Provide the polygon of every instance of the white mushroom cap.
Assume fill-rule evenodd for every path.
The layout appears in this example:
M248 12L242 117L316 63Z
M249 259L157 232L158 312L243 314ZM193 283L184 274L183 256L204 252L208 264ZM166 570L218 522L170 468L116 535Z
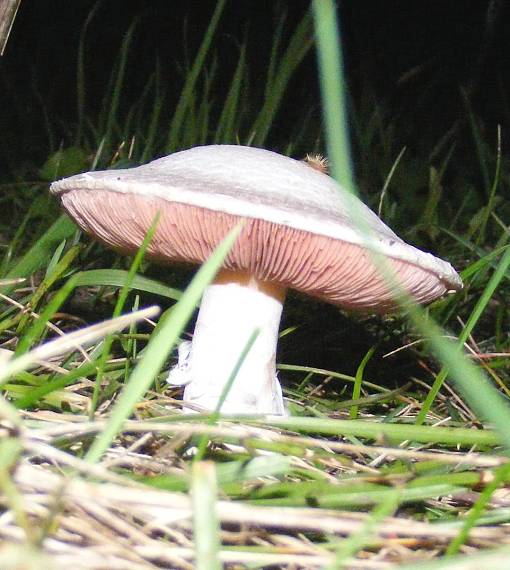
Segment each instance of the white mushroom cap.
M84 173L53 183L50 190L60 196L64 208L82 229L118 250L129 252L139 247L157 212L161 211L161 219L147 255L161 262L180 261L198 263L205 260L231 227L242 219L245 224L240 236L224 263L225 269L250 273L260 280L275 282L349 309L384 311L395 306L395 293L374 265L369 248L383 254L388 260L403 287L419 302L427 302L462 286L459 276L450 264L405 243L366 206L343 189L329 176L311 168L304 163L263 149L229 145L200 146L173 154L136 168ZM363 219L362 227L369 225L372 236L368 241L359 233L357 219L360 215Z

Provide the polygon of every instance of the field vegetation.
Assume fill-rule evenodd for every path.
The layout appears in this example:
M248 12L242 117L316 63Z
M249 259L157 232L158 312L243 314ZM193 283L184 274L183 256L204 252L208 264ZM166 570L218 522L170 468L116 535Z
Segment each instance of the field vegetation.
M510 323L509 170L504 150L509 136L502 125L487 126L472 108L469 88L461 93L462 109L439 139L379 100L368 76L350 90L343 74L333 2L317 0L296 25L281 10L272 22L272 44L260 54L248 35L237 39L235 63L226 70L218 54L222 25L230 3L218 0L197 49L181 62L170 86L166 59L146 64L137 90L127 80L140 23L137 19L126 30L100 100L89 100L90 30L101 16L101 2L92 9L76 43L74 119L61 119L53 101L41 98L36 79L18 99L9 76L0 77L10 109L0 145L6 165L1 174L0 359L0 569L89 569L343 568L364 569L507 568L510 555L510 462ZM80 171L133 166L190 146L215 143L244 144L273 149L298 159L315 152L328 156L332 175L371 206L402 238L451 262L462 275L464 290L425 307L412 306L388 316L357 316L293 293L286 303L277 365L289 411L288 417L249 418L221 417L221 413L182 415L179 390L165 383L180 340L189 338L200 297L236 237L231 233L202 268L158 267L143 258L151 234L133 259L121 257L88 238L62 213L47 188L51 181ZM313 67L315 78L307 90L302 85L303 66ZM263 77L253 75L253 60L265 56Z

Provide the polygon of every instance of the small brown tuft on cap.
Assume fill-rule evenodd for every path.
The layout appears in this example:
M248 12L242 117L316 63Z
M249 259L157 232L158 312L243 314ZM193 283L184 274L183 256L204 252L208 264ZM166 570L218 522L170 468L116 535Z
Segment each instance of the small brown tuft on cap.
M329 174L329 163L327 158L319 154L307 154L303 160L307 165L316 170L325 174Z

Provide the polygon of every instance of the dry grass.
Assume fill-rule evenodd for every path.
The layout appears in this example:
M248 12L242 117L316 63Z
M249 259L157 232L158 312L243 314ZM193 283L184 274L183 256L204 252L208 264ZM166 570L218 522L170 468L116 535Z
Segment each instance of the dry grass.
M481 484L491 479L487 468L504 464L502 457L475 453L459 453L355 444L304 437L279 430L227 422L212 426L180 421L174 412L174 422L138 419L127 422L120 436L99 464L94 465L76 456L86 441L105 426L102 419L90 423L84 416L39 411L23 413L24 426L20 431L3 423L3 438L12 437L20 444L20 455L10 471L16 491L1 497L0 538L4 545L0 556L14 556L13 545L31 545L30 556L37 550L38 561L46 560L44 568L123 569L194 568L193 507L189 493L155 489L130 478L130 474L150 476L173 475L188 479L196 435L205 434L213 439L237 443L216 445L218 451L234 454L244 450L241 442L255 439L308 449L308 457L290 457L291 465L303 472L316 472L319 459L327 464L330 482L343 483L334 472L378 480L380 468L400 457L415 464L434 460L452 465L468 465L479 470ZM356 536L370 528L369 539L344 568L384 569L412 561L432 559L441 553L459 531L458 524L417 521L412 511L384 517L374 526L370 524L371 514L340 509L264 506L231 500L221 493L215 507L221 524L219 559L230 567L324 568L333 563L336 543L342 538ZM488 525L471 530L464 552L510 544L510 526ZM471 505L477 498L477 491L434 498L428 504ZM262 475L246 481L246 487L270 485L279 478ZM493 507L510 504L506 498L493 496ZM252 452L252 457L271 457L272 452ZM66 446L72 453L57 448Z

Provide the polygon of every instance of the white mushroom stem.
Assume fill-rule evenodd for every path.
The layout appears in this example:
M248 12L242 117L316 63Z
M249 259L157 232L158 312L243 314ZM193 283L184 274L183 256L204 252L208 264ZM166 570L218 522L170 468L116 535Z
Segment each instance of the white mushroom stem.
M276 350L280 320L286 289L278 285L261 281L250 275L222 270L215 280L204 292L186 367L186 382L182 381L182 362L178 374L181 383L186 383L183 400L207 410L214 410L227 383L255 328L260 331L238 371L231 388L220 410L224 414L285 414L281 389L276 373ZM173 370L169 377L170 383L176 374Z

